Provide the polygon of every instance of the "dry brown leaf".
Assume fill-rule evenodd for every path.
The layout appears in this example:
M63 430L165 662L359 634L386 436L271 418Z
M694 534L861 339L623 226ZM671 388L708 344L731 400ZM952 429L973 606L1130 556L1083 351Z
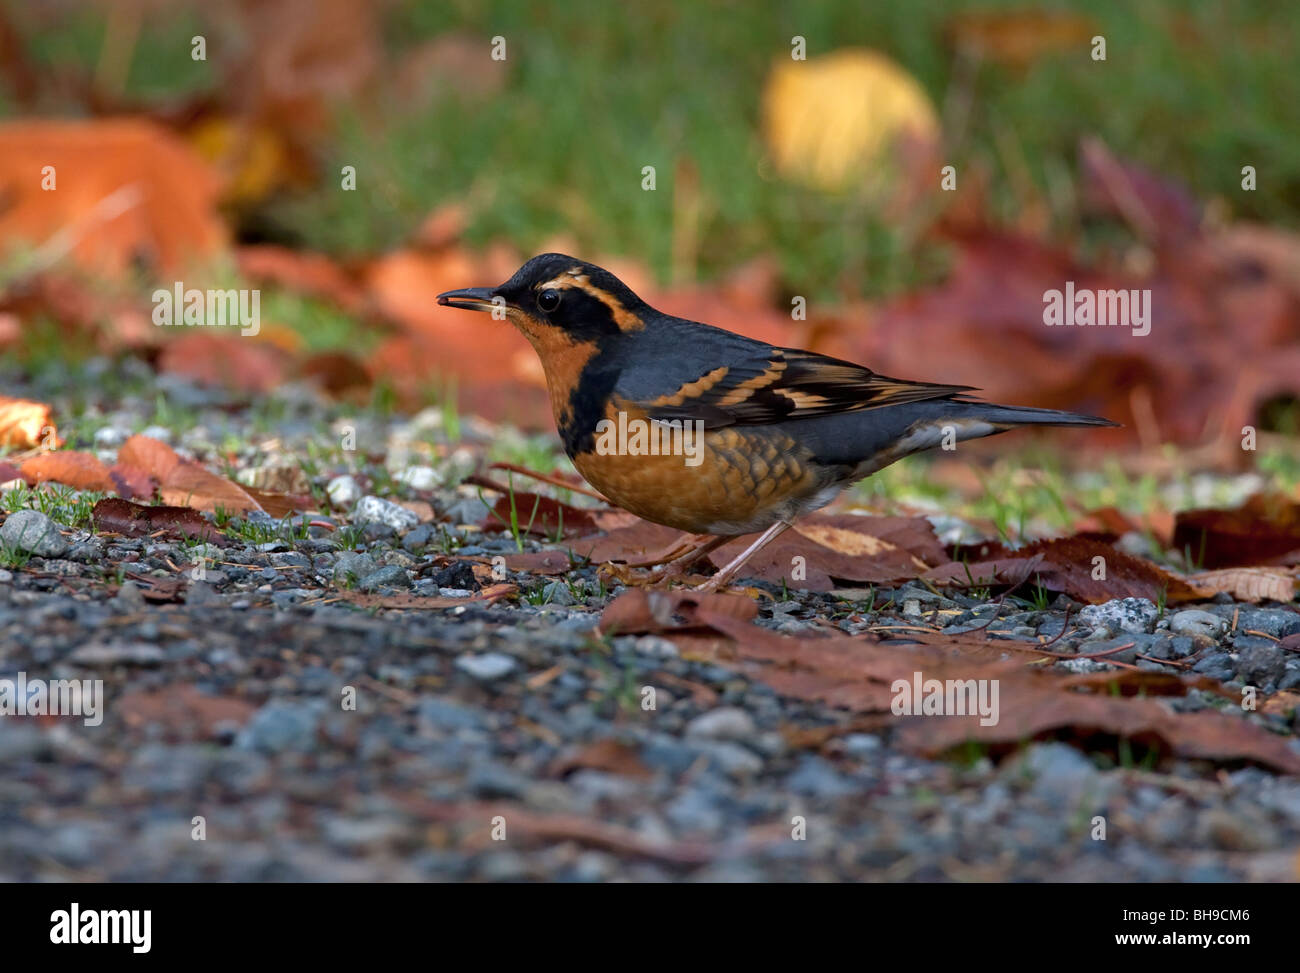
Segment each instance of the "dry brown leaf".
M365 300L363 289L350 273L335 260L325 255L297 251L275 245L259 244L238 247L236 257L241 275L255 281L273 284L295 292L332 301L343 309L354 313L360 310Z
M1248 499L1241 507L1234 509L1202 509L1179 512L1176 519L1173 542L1176 548L1187 553L1192 561L1211 569L1239 566L1256 566L1300 563L1300 504L1283 494L1258 494Z
M192 332L173 337L165 342L158 360L158 369L163 372L182 375L202 384L223 386L237 391L260 394L268 393L286 380L292 355L272 340L274 336L270 327L263 327L258 337L247 337L237 333L220 334Z
M597 630L603 633L651 633L707 627L710 623L700 621L701 612L713 617L727 617L747 621L757 616L758 606L752 599L736 595L678 590L663 591L632 588L613 600L603 611Z
M0 194L7 202L0 214L0 239L34 245L47 264L68 256L94 271L116 276L128 275L141 259L165 275L182 272L193 258L209 258L226 246L226 228L216 209L220 181L211 168L179 138L160 126L138 119L61 121L16 121L0 126ZM51 167L58 191L46 191L41 182L49 173Z
M588 508L579 508L540 494L518 490L511 491L509 486L479 475L472 475L463 480L466 484L483 487L501 494L490 515L483 520L479 527L486 531L512 530L512 523L516 523L521 531L554 538L561 533L565 537L586 535L600 528L594 516L599 512Z
M158 439L137 434L128 438L118 450L118 466L137 469L161 482L165 481L182 461L172 447Z
M281 519L292 514L300 512L318 512L318 505L310 495L284 493L260 490L248 486L245 491L267 514L277 519Z
M1291 774L1300 774L1300 757L1289 748L1287 740L1241 718L1210 711L1176 714L1154 699L1137 696L1111 696L1099 685L1096 693L1073 691L1069 678L994 657L1015 643L1001 640L984 641L985 657L967 654L965 645L978 646L969 638L929 634L914 648L836 635L808 638L786 637L732 617L696 611L695 619L728 636L729 643L678 634L679 649L688 645L703 658L738 668L784 694L845 707L855 712L890 712L898 679L913 685L917 672L926 680L998 680L999 710L997 723L982 726L979 715L899 717L898 738L905 748L930 755L946 752L969 740L1012 746L1042 734L1070 731L1084 739L1096 734L1150 743L1183 757L1224 761L1251 760ZM1130 686L1147 675L1166 692L1170 691L1167 673L1125 674Z
M868 583L887 583L913 579L949 559L934 534L932 526L925 518L817 514L804 518L748 561L741 575L779 583L785 581L791 588L824 591L835 589L837 581ZM717 568L726 564L752 543L752 536L728 542L709 557Z
M50 406L33 401L0 396L0 447L9 447L20 450L39 448L54 449L63 443L58 437Z
M970 564L952 562L923 574L924 579L940 584L983 586L991 584L1038 584L1049 590L1063 592L1078 600L1097 604L1117 598L1136 597L1157 601L1163 599L1170 604L1203 599L1209 596L1204 590L1146 560L1126 553L1106 543L1084 537L1077 536L1037 542L997 559ZM1104 577L1095 576L1104 567Z
M1193 575L1188 579L1201 588L1212 593L1226 592L1239 600L1258 603L1267 600L1288 602L1296 598L1297 584L1292 573L1283 569L1253 568L1233 568L1216 571L1204 572Z
M521 836L523 841L570 842L601 848L621 856L658 860L678 865L699 865L718 857L719 847L716 842L681 840L663 840L645 836L630 828L573 814L551 814L532 811L518 804L471 802L457 804L437 803L422 794L396 794L394 801L409 813L437 822L462 823L471 829L459 846L468 851L483 850L493 843L487 823L498 815L508 815L512 832ZM729 853L771 845L788 838L784 826L779 834L751 834L729 847Z
M263 508L246 490L237 484L194 463L181 461L161 484L160 493L164 503L190 507L203 511L214 512L220 509L230 513L242 513Z
M1265 698L1259 708L1260 713L1275 714L1290 717L1300 708L1300 693L1293 690L1283 690Z
M568 748L553 761L549 769L550 775L563 778L580 769L591 769L634 778L646 778L652 775L651 771L640 759L637 747L612 738L606 738L587 744Z
M142 469L117 463L109 469L109 475L115 490L122 497L128 499L151 499L155 494L158 483L156 479Z
M488 604L517 594L519 587L509 584L498 584L483 590L468 598L432 597L403 592L389 595L366 593L344 589L331 593L329 597L344 600L362 607L393 609L440 609L464 606L471 604Z
M122 479L134 488L140 485L139 474L132 475L128 471L136 470L157 480L160 486L160 495L165 503L212 512L219 508L231 513L242 513L252 510L263 510L261 504L243 487L195 463L182 459L167 443L142 435L133 435L119 448L118 467L123 468ZM292 502L278 497L275 502L280 507Z
M348 352L336 350L312 354L298 363L296 371L300 377L315 384L328 394L335 397L362 396L370 390L373 378L363 364Z
M173 537L194 538L224 546L229 541L195 510L188 507L154 506L138 504L119 498L103 498L92 508L92 519L98 531L132 537L148 536L163 532Z
M787 531L749 560L742 575L778 583L786 581L791 588L827 591L835 589L835 579L853 582L882 583L916 578L931 566L949 561L948 556L925 518L814 514L800 519L793 531ZM634 518L630 524L567 544L574 553L598 563L639 560L666 550L678 540L681 532ZM710 555L711 562L720 568L752 542L752 535L731 541ZM597 526L605 526L602 516L618 523L612 514L597 515ZM521 509L520 520L526 520L526 511ZM619 518L632 516L618 510Z
M553 576L566 573L573 564L566 551L553 551L529 552L505 555L506 567L511 570Z
M21 467L22 475L31 482L53 481L80 490L110 492L116 489L107 468L94 454L76 451L42 451L24 461Z

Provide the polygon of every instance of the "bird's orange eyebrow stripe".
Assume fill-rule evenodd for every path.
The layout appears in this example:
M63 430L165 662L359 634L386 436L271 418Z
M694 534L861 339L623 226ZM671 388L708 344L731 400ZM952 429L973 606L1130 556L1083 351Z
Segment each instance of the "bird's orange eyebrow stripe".
M610 309L613 320L622 332L640 331L644 329L646 323L635 314L627 310L619 300L611 294L590 283L586 274L579 272L573 271L567 272L536 286L536 290L554 289L558 290L573 289L581 290L604 304Z
M684 384L674 393L659 397L650 404L654 406L679 406L689 399L695 399L700 397L725 377L729 370L727 366L721 366L694 381Z

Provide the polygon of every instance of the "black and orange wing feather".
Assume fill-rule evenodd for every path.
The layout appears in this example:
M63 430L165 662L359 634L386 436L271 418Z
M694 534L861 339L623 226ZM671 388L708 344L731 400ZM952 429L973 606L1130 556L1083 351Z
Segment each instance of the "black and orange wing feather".
M698 365L693 376L656 396L624 397L635 402L653 418L664 420L703 420L707 429L729 425L756 425L866 410L918 401L948 398L974 390L970 387L906 381L880 375L863 366L810 352L746 342L745 354L715 357L713 366ZM616 394L628 391L615 387Z

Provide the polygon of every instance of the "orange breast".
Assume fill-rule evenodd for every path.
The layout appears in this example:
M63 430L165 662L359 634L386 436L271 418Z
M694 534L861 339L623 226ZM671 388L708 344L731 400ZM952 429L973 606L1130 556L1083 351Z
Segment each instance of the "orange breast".
M754 428L730 427L702 432L650 423L646 414L623 403L612 403L605 412L610 425L598 430L595 450L574 456L574 464L587 481L612 501L647 520L690 532L731 535L761 530L790 513L791 503L811 497L824 485L796 443L787 436ZM649 452L657 446L658 455Z

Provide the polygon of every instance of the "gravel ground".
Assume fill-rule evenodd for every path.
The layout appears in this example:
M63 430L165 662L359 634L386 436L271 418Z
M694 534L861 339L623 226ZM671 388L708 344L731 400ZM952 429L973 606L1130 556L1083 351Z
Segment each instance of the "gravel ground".
M845 711L784 697L730 668L685 657L670 637L596 636L598 614L621 589L585 567L559 580L510 572L522 597L426 610L380 612L354 602L362 592L451 600L478 586L471 560L520 550L513 537L463 529L486 512L475 491L442 488L457 452L426 461L414 450L389 472L399 494L425 500L445 523L423 524L366 495L380 482L372 463L321 464L312 481L368 527L347 536L320 523L290 529L266 516L258 538L211 550L159 539L102 538L64 522L47 531L36 513L8 515L0 540L27 549L21 562L0 570L0 678L103 679L103 723L45 717L0 718L0 880L329 881L366 880L960 880L1293 881L1300 877L1300 780L1259 769L1174 760L1137 768L1057 742L1032 743L998 759L928 760L902 753L888 730L848 731ZM1056 637L1073 606L1072 629L1053 649L1087 655L1134 643L1108 658L1066 660L1058 666L1088 672L1118 661L1274 690L1300 687L1300 657L1277 643L1300 630L1300 611L1219 601L1167 611L1134 599L1081 610L1062 598L1040 611L906 586L878 589L873 604L837 622L845 632L936 617L949 632L987 625L990 638ZM211 393L168 387L193 411L186 431L152 430L208 464L228 437L264 445L235 449L237 468L250 477L339 423L308 395L285 389L273 430ZM773 592L757 623L787 633L814 632L839 604L832 595ZM150 391L86 409L94 443L105 457L149 416ZM389 457L427 434L432 414L364 425L375 456ZM1251 719L1295 738L1300 716L1252 714ZM201 581L176 572L200 554L212 559ZM1175 706L1211 706L1209 695L1195 690ZM656 687L656 709L638 706L643 686ZM1107 819L1106 841L1090 835L1096 815Z

